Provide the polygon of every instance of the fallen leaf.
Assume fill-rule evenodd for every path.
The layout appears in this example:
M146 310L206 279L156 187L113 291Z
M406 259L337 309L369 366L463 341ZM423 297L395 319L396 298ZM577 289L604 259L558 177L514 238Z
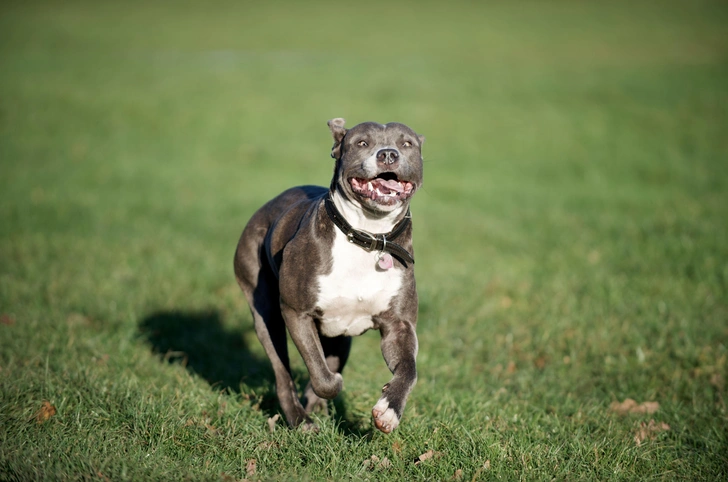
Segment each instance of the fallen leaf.
M512 374L516 372L517 370L517 368L515 362L511 361L510 361L507 366L506 371L508 374Z
M619 415L634 414L651 414L656 412L659 408L659 402L645 402L638 404L635 400L628 398L620 403L615 401L610 404L609 410Z
M6 325L9 326L14 324L15 322L15 318L8 314L3 314L1 315L0 316L0 324Z
M34 417L36 421L40 424L46 421L56 414L57 412L56 408L48 401L44 400L40 409Z
M261 443L256 447L256 448L260 450L270 450L274 448L278 448L279 446L277 442L269 441L265 441Z
M656 423L652 418L648 423L642 422L640 424L637 432L634 438L636 445L640 446L642 442L648 439L650 440L654 440L657 434L661 432L670 430L670 426L664 422Z
M490 459L486 460L483 466L483 467L485 470L489 470L491 466Z
M722 391L723 390L725 386L725 382L723 378L720 374L716 373L715 373L711 376L710 381L711 385L712 385L720 391Z
M431 449L424 453L419 456L415 461L415 465L419 465L418 464L431 458L435 455L435 452Z
M362 464L365 469L369 470L382 469L386 469L390 467L391 463L387 457L380 460L378 456L373 455L368 459L364 460Z
M93 324L93 320L87 316L81 313L73 312L68 315L66 319L66 323L70 326L90 326Z
M105 365L108 361L110 357L110 355L108 354L104 354L97 358L95 357L91 359L97 363L97 364L101 365Z
M280 417L280 415L279 414L275 414L275 415L267 420L268 426L271 433L275 432L275 426L277 421Z
M246 470L247 476L251 476L255 475L256 471L256 459L249 459L246 465Z
M400 453L402 449L400 443L396 441L392 444L392 449L395 454L399 454Z
M457 469L454 474L452 478L452 480L456 480L457 481L462 479L462 469Z

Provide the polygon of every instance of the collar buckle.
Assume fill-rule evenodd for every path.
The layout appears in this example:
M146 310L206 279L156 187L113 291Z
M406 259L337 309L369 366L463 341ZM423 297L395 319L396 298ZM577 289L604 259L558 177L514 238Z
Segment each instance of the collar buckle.
M377 236L369 232L362 230L358 230L359 234L363 235L363 237L369 239L362 239L363 242L370 242L369 246L361 246L367 251L371 251L375 250L378 242ZM350 233L347 237L351 236L353 239L353 233ZM350 239L350 243L354 241Z

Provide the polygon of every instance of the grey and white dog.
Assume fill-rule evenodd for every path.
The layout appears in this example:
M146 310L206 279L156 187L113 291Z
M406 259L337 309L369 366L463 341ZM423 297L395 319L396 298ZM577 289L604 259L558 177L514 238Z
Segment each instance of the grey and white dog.
M394 377L382 388L382 394L372 411L375 427L388 434L398 426L408 397L417 380L416 361L418 343L415 331L418 304L413 267L412 230L409 208L410 199L423 184L422 137L403 124L366 122L346 130L344 119L338 118L327 122L335 141L330 155L336 160L334 176L329 189L316 186L301 186L287 190L266 204L253 215L241 235L234 258L236 278L250 305L257 335L271 361L275 373L277 397L289 425L316 428L308 415L315 409L327 409L326 399L333 399L343 388L342 371L349 355L352 337L371 329L380 330L382 354ZM290 373L286 329L300 353L310 374L310 382L305 390L306 406L302 405Z

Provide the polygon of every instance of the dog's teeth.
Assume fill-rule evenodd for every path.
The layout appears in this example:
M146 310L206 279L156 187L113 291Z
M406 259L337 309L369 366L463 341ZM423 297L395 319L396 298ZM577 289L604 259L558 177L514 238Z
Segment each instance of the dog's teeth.
M369 191L373 191L374 189L372 184L370 180L367 184L367 187Z

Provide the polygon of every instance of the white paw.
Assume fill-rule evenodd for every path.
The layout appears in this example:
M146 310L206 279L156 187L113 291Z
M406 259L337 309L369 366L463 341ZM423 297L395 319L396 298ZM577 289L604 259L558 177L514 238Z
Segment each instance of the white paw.
M372 413L375 426L381 431L385 433L390 433L399 425L399 419L394 410L390 408L386 397L382 397L373 408Z

